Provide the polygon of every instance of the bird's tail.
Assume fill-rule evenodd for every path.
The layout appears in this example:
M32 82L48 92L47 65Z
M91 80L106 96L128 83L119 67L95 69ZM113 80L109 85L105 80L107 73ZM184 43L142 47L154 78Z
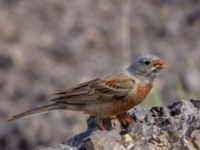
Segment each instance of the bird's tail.
M22 113L20 113L11 117L12 118L8 119L9 123L11 121L13 121L17 119L22 118L36 114L46 113L50 111L58 109L62 109L63 108L59 105L61 104L56 103L52 103L54 104L51 104L43 106L30 110L26 111Z

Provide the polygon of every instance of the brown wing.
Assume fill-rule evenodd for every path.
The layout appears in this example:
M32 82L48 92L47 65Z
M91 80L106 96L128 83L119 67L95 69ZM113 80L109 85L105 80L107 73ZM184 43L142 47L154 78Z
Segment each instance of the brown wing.
M57 97L54 99L52 99L53 103L51 104L40 107L15 115L11 118L10 117L9 121L17 120L16 119L32 115L33 114L40 113L44 113L52 110L61 109L70 109L74 110L75 108L77 111L77 106L88 104L100 103L104 103L115 100L119 99L123 99L134 87L135 83L135 81L129 78L125 75L123 74L119 74L119 75L112 77L107 78L103 80L99 79L96 79L80 84L77 86L64 92L56 93Z
M122 73L116 76L109 77L102 80L103 79L96 79L80 84L77 86L64 92L58 93L55 94L59 96L51 100L57 103L64 103L74 105L82 105L89 104L106 102L113 101L113 99L123 99L134 87L135 83L136 82Z

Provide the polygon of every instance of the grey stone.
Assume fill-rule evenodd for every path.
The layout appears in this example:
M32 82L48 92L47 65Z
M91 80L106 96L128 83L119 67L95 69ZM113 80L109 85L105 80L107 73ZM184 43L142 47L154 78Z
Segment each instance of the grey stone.
M154 107L150 110L145 110L138 107L135 108L129 112L135 121L131 126L131 132L127 134L123 135L120 134L121 130L122 130L120 124L116 122L116 128L109 131L98 130L97 125L93 116L88 119L88 129L84 132L77 135L68 140L64 145L61 145L57 148L53 148L39 149L42 150L105 150L125 150L130 149L139 150L143 149L148 150L166 150L170 149L191 150L200 148L200 113L198 105L200 100L192 100L188 101L184 101L175 103L167 107Z

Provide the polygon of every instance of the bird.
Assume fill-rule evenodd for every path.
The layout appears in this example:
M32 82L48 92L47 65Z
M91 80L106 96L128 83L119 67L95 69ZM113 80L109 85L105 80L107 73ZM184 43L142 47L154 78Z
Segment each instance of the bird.
M160 71L167 67L167 63L156 55L146 55L140 56L133 60L130 66L118 73L108 76L100 78L96 78L92 80L85 82L79 84L73 87L61 92L55 93L55 98L51 99L51 103L46 105L29 110L15 115L11 117L8 121L13 121L17 119L29 116L40 113L46 113L50 111L57 110L70 110L82 112L86 114L89 114L95 117L100 128L101 129L106 129L100 120L105 117L115 117L122 121L125 120L130 123L130 119L126 117L125 113L132 108L137 105L141 103L150 92L153 86L154 81L160 73Z

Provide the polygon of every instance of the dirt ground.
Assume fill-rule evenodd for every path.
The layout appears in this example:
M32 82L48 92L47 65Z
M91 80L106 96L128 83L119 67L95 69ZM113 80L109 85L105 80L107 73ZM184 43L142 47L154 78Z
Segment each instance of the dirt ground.
M0 0L0 94L1 101L0 110L0 149L5 150L28 150L34 149L39 146L55 146L64 141L71 136L83 130L86 126L85 119L88 116L69 111L55 112L32 118L23 119L9 124L5 121L11 115L21 111L48 103L52 93L64 90L78 83L100 76L111 74L127 66L135 56L148 53L158 55L168 62L168 69L162 72L159 79L156 82L156 97L161 97L164 105L183 98L199 98L200 78L200 1L194 0L98 0Z

